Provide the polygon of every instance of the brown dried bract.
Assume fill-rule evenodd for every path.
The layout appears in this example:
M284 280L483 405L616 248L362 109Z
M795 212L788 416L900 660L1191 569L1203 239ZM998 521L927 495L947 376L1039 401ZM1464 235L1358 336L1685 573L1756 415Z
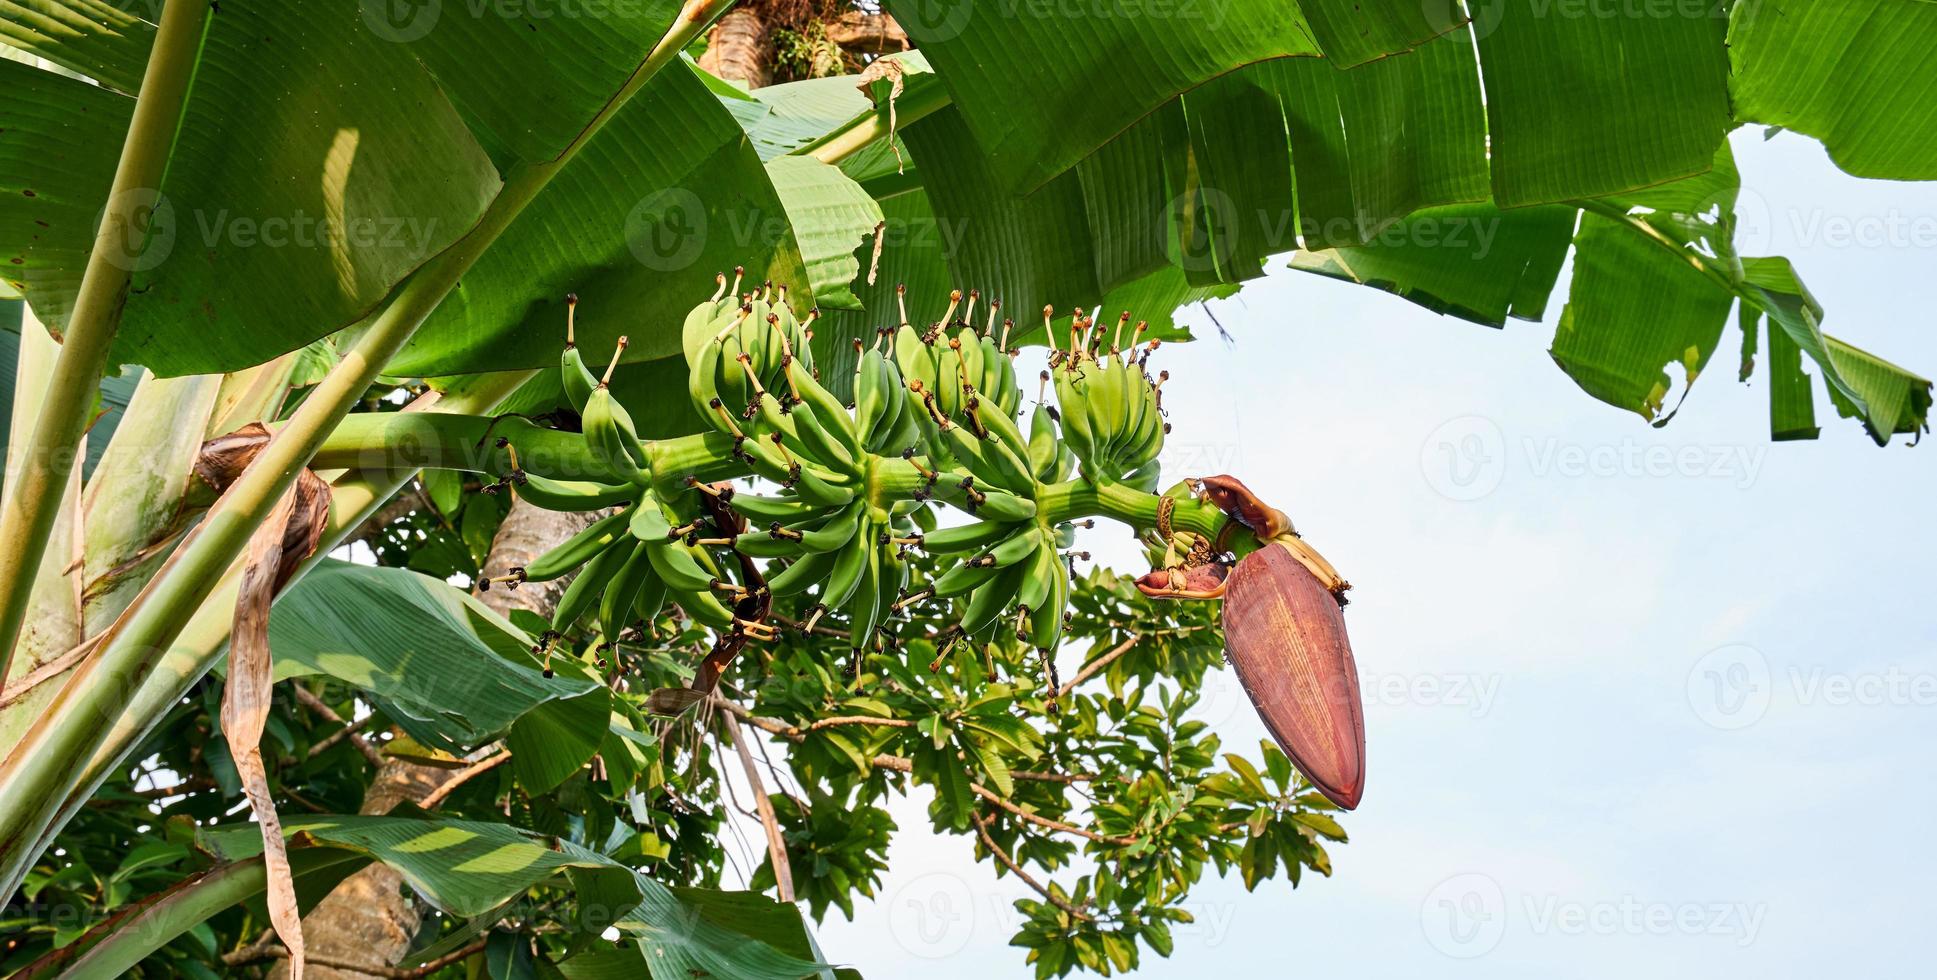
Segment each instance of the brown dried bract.
M1156 569L1136 580L1135 585L1147 597L1162 599L1217 599L1225 595L1229 566L1218 561L1203 564Z
M271 439L272 433L261 422L252 422L236 430L210 439L203 443L194 465L194 472L203 482L218 492L225 491Z
M1246 526L1261 540L1296 534L1288 515L1265 504L1237 478L1228 475L1201 478L1198 482L1204 496L1222 511Z

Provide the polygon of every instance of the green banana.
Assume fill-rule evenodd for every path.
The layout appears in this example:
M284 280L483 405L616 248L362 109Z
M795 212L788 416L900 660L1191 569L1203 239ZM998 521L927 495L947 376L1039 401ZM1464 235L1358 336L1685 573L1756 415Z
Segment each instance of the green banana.
M1123 475L1120 482L1134 489L1148 493L1154 493L1160 479L1160 466L1158 461L1153 458L1137 468Z
M1029 642L1046 654L1053 654L1059 645L1062 637L1063 611L1067 604L1070 588L1067 569L1059 559L1052 562L1054 569L1050 594L1040 608L1032 607Z
M682 327L682 350L688 365L694 363L703 345L717 333L718 318L739 306L738 290L745 269L736 267L732 288L728 288L725 274L716 274L716 292L711 300L698 304L687 314Z
M602 386L594 389L581 416L587 444L594 456L614 474L640 486L650 485L651 479L647 455L628 412L612 396L608 388Z
M804 454L832 470L851 473L856 473L856 458L839 436L824 423L819 414L810 404L800 401L785 409L792 421Z
M1120 416L1122 405L1121 385L1122 377L1121 365L1117 358L1110 356L1099 356L1096 360L1095 380L1085 402L1098 466L1105 471L1109 471L1116 445L1122 434L1123 422Z
M973 522L954 527L940 529L923 535L922 550L935 554L944 554L981 549L1014 533L1016 529L1013 525L993 520Z
M1021 584L1026 568L1020 564L998 570L998 574L971 592L959 624L970 635L979 634L998 618L1014 599Z
M783 570L767 577L767 585L774 596L789 596L804 592L817 583L825 581L841 553L832 551L823 553L806 553Z
M799 440L794 414L788 411L772 393L766 390L750 372L748 366L748 381L754 392L749 408L754 414L759 424L757 428L769 433L777 432L799 444ZM746 366L750 363L743 354L740 364Z
M964 487L946 476L932 488L935 496L976 516L997 521L1010 522L1026 520L1034 517L1036 510L1034 501L991 486Z
M1043 543L1041 535L1032 530L1028 533L1018 534L997 543L981 556L980 560L986 561L999 568L1006 567L1020 563L1042 549Z
M796 461L784 471L784 476L781 481L807 502L826 507L841 506L854 499L857 492L852 488L831 482L839 478L830 473L825 474L816 467Z
M1027 463L1028 447L1010 420L1003 416L1000 409L981 401L979 397L969 399L964 412L974 422L982 426L981 440L984 456L1004 478L999 484L1022 495L1033 496L1036 484L1035 476Z
M634 600L633 613L636 620L643 624L643 628L650 632L668 598L668 590L663 580L655 572L646 578ZM641 551L648 550L642 547Z
M820 603L831 609L844 607L859 585L869 563L868 555L874 549L858 546L839 550L820 596ZM863 534L869 533L865 524L862 529Z
M856 429L862 446L868 446L874 439L885 414L893 407L890 401L893 392L886 382L885 362L878 348L868 348L858 351L854 380L855 406L854 416ZM857 340L855 344L859 348L861 342Z
M633 616L640 597L648 582L658 578L647 553L649 546L635 540L630 543L630 551L625 562L605 587L599 601L599 620L602 634L607 645L615 645L622 630Z
M855 537L863 525L867 509L866 502L858 498L818 527L804 530L787 530L788 537L796 537L802 549L811 552L828 552L847 546Z
M766 531L758 530L750 530L736 536L733 545L735 551L750 557L765 558L776 558L793 557L803 554L805 550L798 541L776 536Z
M1030 459L1030 447L1011 415L994 402L976 400L971 402L974 418L1007 447L1019 461Z
M965 326L958 331L951 344L951 348L959 353L962 366L962 377L957 381L958 385L968 385L982 391L985 380L984 350L979 336L973 328Z
M709 337L697 349L689 354L688 388L693 404L700 414L710 422L714 421L709 406L713 400L720 398L718 387L718 375L723 349L720 341Z
M628 527L631 536L643 542L654 543L665 541L671 536L672 527L659 503L652 495L648 494L640 500L639 504L633 511Z
M949 425L943 432L951 447L956 461L964 466L981 483L1005 489L1025 489L1033 491L1034 482L1025 475L1015 472L1013 467L997 461L998 447L989 441L979 440L963 426Z
M717 576L700 564L688 546L679 541L663 540L659 542L642 542L649 552L654 569L672 590L684 592L709 592Z
M828 514L825 509L811 505L795 496L764 496L740 492L736 492L728 502L733 509L757 525L764 526L774 522L790 525L815 519Z
M638 543L629 538L619 538L586 563L584 568L567 587L554 610L551 620L551 630L562 633L570 628L601 594L638 547Z
M807 403L825 429L837 438L846 449L858 459L861 448L858 431L845 405L814 378L804 363L797 359L789 362L786 369L788 378L798 399Z
M1082 366L1081 350L1071 350L1063 364L1054 371L1054 379L1060 411L1061 431L1071 450L1079 459L1087 461L1094 455L1094 444L1091 434L1086 403L1087 377Z
M718 630L725 630L733 625L734 617L732 611L721 602L709 589L693 591L670 590L670 597L695 621ZM648 547L649 552L659 550Z
M1054 546L1043 540L1047 535L1039 526L1030 536L1038 539L1039 545L1030 555L1027 563L1028 570L1018 591L1017 600L1019 604L1028 608L1032 613L1043 608L1053 588L1053 576L1062 563Z
M877 454L890 455L912 445L919 431L904 394L905 388L895 365L882 356L870 365L871 387L878 390L882 405L880 417L874 423L866 440L866 449Z
M1028 462L1037 481L1045 483L1052 481L1058 456L1057 451L1059 441L1057 433L1046 406L1039 402L1031 414L1028 444Z
M601 509L631 500L639 493L639 487L632 485L615 485L586 481L566 481L554 480L525 472L514 485L514 493L521 499L542 509L570 513Z
M563 389L574 411L583 412L587 399L598 381L586 365L575 341L575 313L577 298L576 293L567 295L567 337L561 356L561 380Z
M930 346L913 327L904 323L896 332L893 343L893 353L904 382L920 379L926 389L933 390L938 375L936 358Z
M853 550L865 553L866 559L860 578L845 604L850 626L850 644L853 649L864 650L870 648L875 625L882 610L880 590L883 571L883 550L870 542L856 543Z
M895 421L871 447L871 451L884 456L891 456L921 445L926 437L922 427L922 410L910 397L905 386L898 386L892 397L895 404Z
M625 533L633 508L628 508L595 522L540 557L524 568L524 580L537 582L555 579L584 564L600 553Z
M649 459L630 416L611 394L608 383L629 341L622 336L618 340L612 360L586 399L581 412L582 429L589 449L612 473L641 486L650 485Z
M932 580L926 592L934 598L947 598L963 594L985 583L1002 570L989 563L973 564L962 562L954 565Z

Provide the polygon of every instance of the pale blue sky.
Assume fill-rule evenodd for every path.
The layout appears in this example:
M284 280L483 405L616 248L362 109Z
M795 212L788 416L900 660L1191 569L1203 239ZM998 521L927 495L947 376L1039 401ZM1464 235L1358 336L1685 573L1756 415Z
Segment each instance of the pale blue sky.
M1192 896L1201 926L1180 932L1171 960L1147 959L1142 978L1337 972L1359 978L1723 976L1921 976L1935 859L1926 841L1937 781L1927 759L1937 740L1937 629L1930 615L1931 494L1937 447L1878 449L1819 397L1820 442L1769 444L1766 385L1736 383L1734 327L1677 419L1661 430L1583 395L1545 354L1566 292L1564 278L1543 324L1513 323L1503 332L1433 315L1382 293L1280 270L1216 310L1236 343L1211 340L1162 352L1176 428L1169 478L1230 470L1284 509L1357 586L1347 617L1368 695L1369 790L1334 855L1335 877L1245 891L1236 880L1206 881ZM1749 196L1750 237L1791 258L1828 311L1828 331L1926 374L1937 371L1927 300L1937 266L1937 186L1860 181L1837 172L1814 141L1744 132L1734 138ZM821 928L826 952L876 978L1026 977L1008 903L1025 891L972 862L969 840L928 834L921 791L895 809L902 826L880 898ZM1229 746L1254 745L1263 731L1230 676L1209 710ZM1134 559L1126 541L1098 529L1091 548L1126 568Z

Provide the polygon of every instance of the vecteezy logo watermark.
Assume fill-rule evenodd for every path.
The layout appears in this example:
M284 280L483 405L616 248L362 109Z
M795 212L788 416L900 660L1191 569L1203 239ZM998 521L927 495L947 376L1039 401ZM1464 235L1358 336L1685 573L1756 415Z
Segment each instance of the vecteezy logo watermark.
M423 38L436 26L442 11L442 0L361 0L360 6L361 18L368 29L380 39L397 43L407 43Z
M1429 485L1443 496L1456 501L1478 500L1494 491L1504 478L1506 467L1506 451L1502 431L1489 418L1468 415L1446 421L1427 436L1420 450L1421 471Z
M1420 914L1422 932L1430 946L1447 956L1464 959L1482 956L1493 950L1500 942L1506 930L1506 906L1504 894L1498 882L1489 876L1481 873L1464 873L1446 879L1433 888L1421 903Z
M178 231L174 208L170 200L157 190L146 188L130 188L114 195L96 220L97 238L106 244L104 255L111 264L130 272L143 272L158 266L171 252ZM115 226L102 228L102 223L113 221Z
M1745 644L1732 644L1707 652L1691 667L1686 682L1689 704L1701 721L1721 730L1736 730L1754 724L1766 714L1775 693L1781 688L1798 707L1903 707L1926 708L1937 706L1937 672L1911 670L1894 664L1879 670L1853 672L1835 671L1821 665L1789 665L1777 673L1759 649Z
M1630 437L1616 442L1596 444L1567 444L1556 438L1524 438L1510 445L1498 425L1485 417L1468 415L1449 420L1433 430L1420 447L1421 472L1429 486L1452 501L1473 501L1491 494L1505 478L1513 448L1525 461L1525 470L1535 479L1701 479L1726 481L1743 490L1755 483L1768 452L1767 445L1727 444L1652 444Z
M393 248L414 256L428 256L439 224L435 217L423 219L396 215L331 217L311 215L300 209L287 216L259 217L233 214L225 208L212 212L197 209L193 213L200 244L208 248L317 248L369 250Z
M1475 718L1486 716L1496 703L1505 678L1499 673L1360 673L1361 701L1369 707L1416 708L1458 708Z
M1506 678L1501 674L1439 672L1385 673L1361 672L1358 677L1359 701L1366 708L1410 710L1456 710L1474 718L1485 717L1498 702ZM1252 702L1234 668L1222 667L1205 672L1193 716L1216 729L1234 717L1253 711ZM1319 703L1346 699L1344 690L1329 685L1311 699Z
M624 226L625 239L630 250L640 263L656 271L669 272L682 270L691 266L705 246L708 229L707 211L698 196L689 190L675 187L658 191L642 200L627 214Z
M1564 20L1727 20L1730 6L1725 0L1529 0L1468 0L1474 33L1483 39L1497 28L1509 6L1514 6L1518 18L1537 20L1551 19ZM1451 0L1424 0L1424 10L1437 22L1445 17L1442 11Z
M1754 942L1767 915L1766 903L1707 901L1652 901L1625 894L1615 898L1580 900L1551 895L1524 894L1519 903L1526 931L1536 935L1726 936L1742 947ZM1502 942L1508 927L1508 903L1499 882L1484 873L1465 873L1446 879L1433 888L1421 903L1421 926L1428 944L1447 956L1473 959L1491 952Z
M1246 206L1218 187L1201 186L1171 198L1166 207L1167 218L1182 229L1180 264L1188 270L1209 270L1222 263L1244 261L1238 243L1248 242L1245 253L1275 253L1296 249L1321 250L1343 245L1372 244L1432 249L1476 260L1487 257L1498 234L1501 220L1497 215L1415 215L1403 219L1368 211L1327 215L1302 214L1289 207Z
M1163 472L1233 473L1242 471L1242 446L1236 442L1184 442L1167 439L1159 454L1159 464Z
M1676 478L1729 480L1742 490L1753 484L1766 457L1766 446L1731 445L1682 445L1648 444L1626 437L1617 444L1583 445L1563 444L1557 439L1534 440L1530 438L1521 440L1534 477L1558 476L1564 478Z
M1530 930L1537 935L1553 934L1569 935L1708 936L1732 938L1738 946L1748 946L1756 939L1767 911L1766 903L1645 901L1628 894L1616 899L1589 901L1564 900L1555 896L1527 896L1522 899Z
M890 931L899 945L911 955L928 959L946 958L959 952L970 942L975 926L974 894L960 876L944 872L931 872L922 875L897 888L888 905Z
M957 38L968 28L971 18L973 0L910 0L896 6L894 11L898 23L919 43L928 44Z
M1753 724L1765 714L1771 701L1773 686L1769 664L1760 651L1746 644L1731 644L1710 651L1699 659L1686 676L1687 701L1700 720L1713 727L1725 730L1740 729Z

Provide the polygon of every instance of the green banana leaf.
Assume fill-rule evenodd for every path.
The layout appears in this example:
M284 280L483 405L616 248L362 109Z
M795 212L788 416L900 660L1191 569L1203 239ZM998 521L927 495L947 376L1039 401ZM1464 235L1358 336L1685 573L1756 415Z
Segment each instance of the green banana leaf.
M1855 176L1917 180L1937 178L1937 115L1927 111L1937 84L1937 5L1896 0L1786 0L1782 4L1735 3L1729 40L1731 90L1738 119L1788 128L1821 139L1835 164Z
M98 0L31 0L11 4L0 20L0 41L26 54L45 59L69 71L95 79L103 85L130 96L137 92L156 28L154 22L143 18L129 5L118 5Z
M1732 157L1724 144L1705 173L1645 190L1564 206L1496 211L1489 205L1423 211L1386 230L1375 244L1297 253L1293 268L1384 288L1431 309L1499 327L1507 316L1538 318L1571 243L1575 273L1552 351L1557 363L1589 394L1662 425L1673 415L1669 392L1692 385L1718 344L1732 304L1745 331L1755 335L1766 323L1783 341L1769 344L1772 434L1778 439L1813 438L1817 432L1806 378L1791 353L1809 354L1839 415L1859 420L1877 443L1925 429L1932 388L1930 381L1821 333L1823 312L1785 258L1737 256L1734 249L1733 207L1740 184ZM1752 365L1756 344L1750 339L1744 350L1745 372Z
M606 729L605 687L567 658L554 658L555 677L545 678L530 651L533 639L463 591L417 572L328 560L319 564L278 599L269 621L275 680L321 675L335 678L372 694L420 742L446 748L472 747L511 731L536 712L542 720L536 729L555 736L534 748L561 750L573 770L594 752ZM544 771L555 771L563 762L533 759ZM593 746L581 755L564 749L588 742ZM599 707L591 718L588 698Z
M722 908L750 911L749 901L703 890L674 891L604 855L564 839L531 833L504 824L412 816L292 816L284 825L294 851L320 846L360 853L394 868L424 899L451 915L467 918L486 915L526 890L564 874L575 888L582 916L612 926L638 940L629 953L633 977L645 969L658 980L685 980L697 976L735 977L744 980L793 980L818 974L826 965L775 948L759 936L763 932L799 951L774 911L763 911L759 934L719 924ZM220 861L242 860L261 853L260 832L251 824L201 830L197 845Z
M1502 211L1489 203L1426 209L1385 228L1372 242L1362 246L1296 252L1290 261L1292 268L1390 291L1432 311L1495 327L1503 326L1507 318L1540 320L1568 252L1578 211L1556 205Z
M1474 26L1485 85L1494 201L1506 207L1606 196L1705 172L1730 126L1726 30L1720 4L1705 4L1695 17L1678 8L1667 16L1633 10L1622 16L1567 16L1543 0L1499 0L1482 5L1487 20Z
M434 375L555 366L565 333L565 295L579 295L579 344L595 362L606 359L619 335L628 336L627 361L644 361L680 355L680 324L687 309L715 292L715 275L744 265L750 281L807 282L784 206L745 133L691 67L675 63L657 75L590 142L484 256L390 365L392 374Z
M162 376L242 368L295 348L368 315L404 276L466 231L499 189L499 174L433 79L405 47L379 37L359 18L325 7L240 5L209 18L201 59L163 186L141 190L149 221L145 240L121 242L118 257L135 272L113 355L117 361L143 363ZM7 143L25 156L6 171L37 195L23 202L9 193L6 216L40 229L16 267L39 316L57 330L63 325L125 131L131 98L47 71L8 64ZM86 55L125 54L133 47L48 50L42 55L92 75Z
M1736 5L1732 16L1562 17L1533 0L1476 5L1473 22L1452 2L1406 7L1309 0L1296 10L1256 0L1110 19L1068 9L907 0L890 5L923 51L892 56L905 68L903 100L954 102L830 169L790 155L854 120L890 111L883 81L864 92L846 77L745 91L677 69L664 72L525 213L390 367L399 377L551 366L566 292L581 292L585 347L601 352L628 335L627 361L656 363L677 351L671 324L731 266L808 288L825 313L823 358L838 386L850 342L898 321L893 286L908 283L912 307L940 309L949 288L978 288L1019 322L1018 342L1040 342L1032 311L1124 306L1167 331L1172 305L1224 294L1297 246L1296 266L1377 285L1482 323L1539 315L1566 248L1562 216L1583 200L1621 208L1683 250L1725 241L1734 179L1721 138L1733 121L1755 119L1818 134L1853 172L1927 176L1931 143L1913 118L1930 15L1864 0L1802 2L1780 17ZM226 12L213 20L187 126L147 240L128 251L142 265L117 350L164 373L231 366L304 345L365 316L421 257L467 227L506 169L546 158L598 108L674 12L664 0L597 24L394 13L404 20ZM92 0L42 0L0 8L0 37L105 87L23 65L0 65L31 97L0 106L11 133L0 159L35 196L0 195L0 226L17 235L9 278L57 325L74 288L151 25ZM1820 334L1821 312L1785 267L1715 255L1722 291L1746 298L1811 358L1838 408L1882 438L1922 426L1923 379ZM1649 280L1639 273L1581 285L1557 352L1606 397L1646 414L1663 365L1641 363L1689 334L1618 338L1646 298L1614 295ZM216 203L240 217L316 212L331 201L345 215L421 216L421 249L231 248L235 220L210 221ZM1436 221L1497 216L1495 247L1465 258L1410 241ZM312 168L316 182L250 180L205 202L210 175L265 161ZM235 141L228 126L254 120L276 99L328 108ZM322 73L277 72L277 65L331 58ZM926 242L896 241L897 221L934 232ZM396 90L361 98L374 65ZM376 200L354 194L366 177L386 188ZM1708 336L1712 302L1689 314ZM1620 239L1582 234L1591 252ZM1524 218L1521 204L1559 205Z
M889 0L888 7L946 84L985 163L990 184L1006 194L1035 191L1181 92L1242 66L1275 57L1321 53L1304 16L1291 4L1253 0L1140 7L1137 16L1092 16L1084 5L1014 5L963 0Z

